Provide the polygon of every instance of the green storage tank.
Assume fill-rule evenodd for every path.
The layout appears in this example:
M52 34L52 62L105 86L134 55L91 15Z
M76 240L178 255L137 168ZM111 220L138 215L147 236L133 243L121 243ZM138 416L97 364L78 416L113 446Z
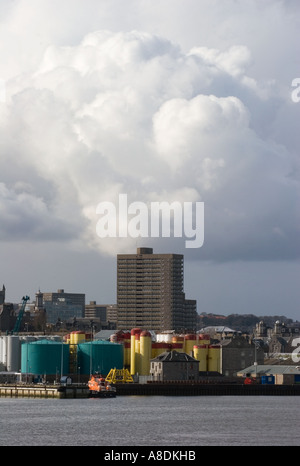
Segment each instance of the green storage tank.
M81 374L89 375L96 372L106 376L112 368L123 369L123 357L124 351L123 344L109 342L98 340L95 341L78 344L77 353L79 370Z
M41 340L28 343L23 343L21 347L21 372L24 373L43 374L50 375L65 373L69 373L69 345L57 341L45 340Z

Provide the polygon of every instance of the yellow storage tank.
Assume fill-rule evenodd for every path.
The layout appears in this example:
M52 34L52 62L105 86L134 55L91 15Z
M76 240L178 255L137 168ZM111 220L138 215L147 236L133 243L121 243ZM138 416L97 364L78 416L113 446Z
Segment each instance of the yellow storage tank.
M211 372L220 372L220 345L209 345L208 350L208 371Z
M192 356L193 356L193 348L196 344L197 346L197 335L195 334L188 334L184 336L184 352L189 355Z
M74 345L75 344L74 341L74 336L75 332L71 332L69 338L70 336L70 345Z
M86 336L84 331L78 331L76 332L75 333L75 343L77 344L85 342Z
M140 375L149 375L150 371L150 362L152 350L152 345L151 334L147 331L143 331L140 335Z
M70 344L72 345L76 345L85 341L85 332L81 331L73 331L75 332L71 332L70 337Z
M124 367L128 368L130 367L131 359L131 336L130 332L126 332L125 334L124 332L124 337L123 341L124 347Z
M207 371L208 357L208 345L195 345L193 351L194 349L194 358L198 360L199 362L199 371Z
M161 343L153 342L152 345L151 358L153 359L157 357L158 355L158 348L160 344Z
M176 336L176 335L172 337L172 348L176 350L178 352L184 352L184 337L182 336Z
M210 343L210 335L208 334L198 334L198 341L199 339L198 344L201 345L209 345Z
M139 345L139 336L141 332L141 328L135 328L131 330L131 339L130 344L131 342L130 353L130 371L131 375L133 375L139 371L138 363L139 354L140 353L136 354L136 346L138 347ZM136 339L138 340L138 344L136 345Z

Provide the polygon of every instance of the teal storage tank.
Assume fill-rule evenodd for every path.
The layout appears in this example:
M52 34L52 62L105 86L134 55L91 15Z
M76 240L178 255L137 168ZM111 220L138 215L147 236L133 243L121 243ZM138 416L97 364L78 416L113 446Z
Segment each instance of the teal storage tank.
M42 374L51 375L65 373L69 373L69 345L60 342L48 340L41 340L28 343L23 343L21 347L21 372L24 373Z
M98 340L95 341L78 344L77 350L78 364L80 374L90 375L92 373L100 373L106 376L112 368L121 369L123 368L123 356L124 348L122 344Z

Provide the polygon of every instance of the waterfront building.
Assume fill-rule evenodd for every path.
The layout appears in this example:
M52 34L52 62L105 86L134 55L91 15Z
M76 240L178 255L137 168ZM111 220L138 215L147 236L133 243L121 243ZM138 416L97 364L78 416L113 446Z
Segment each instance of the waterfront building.
M300 374L299 367L295 365L271 364L273 365L264 364L262 365L252 365L241 370L237 374L238 377L244 377L248 374L259 381L263 384L274 384L281 385L300 384Z
M229 340L225 339L219 342L220 348L220 373L226 376L236 376L237 372L246 367L251 365L264 364L264 351L261 346L254 342L250 342L245 338L241 336L236 336Z
M198 380L199 376L199 362L191 356L185 353L174 351L167 351L161 354L155 358L151 360L150 370L150 374L153 381L162 381L183 380L185 381Z
M183 255L175 254L153 254L153 248L137 248L137 254L118 254L117 259L117 329L129 329L137 327L156 331L160 331L173 329L177 332L194 331L196 326L196 300L186 300L183 288L184 273L183 268Z

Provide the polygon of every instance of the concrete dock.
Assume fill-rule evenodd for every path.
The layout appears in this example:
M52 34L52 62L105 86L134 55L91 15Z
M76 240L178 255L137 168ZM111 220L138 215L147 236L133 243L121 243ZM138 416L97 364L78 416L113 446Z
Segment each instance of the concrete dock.
M75 386L77 385L64 386L56 385L58 386L38 385L8 385L0 386L0 397L8 397L21 398L25 397L30 398L56 398L60 399L71 398L87 398L89 390L86 386Z
M117 396L133 395L164 396L250 396L295 396L300 395L300 384L294 385L269 385L255 384L251 385L235 384L224 384L183 383L169 383L164 383L130 384L116 384Z
M179 383L149 383L145 384L127 383L116 384L117 396L300 396L300 384L290 385L269 385L215 384ZM73 385L63 386L59 385L55 386L41 385L7 385L0 386L0 397L17 397L61 399L88 398L89 389L84 385Z

